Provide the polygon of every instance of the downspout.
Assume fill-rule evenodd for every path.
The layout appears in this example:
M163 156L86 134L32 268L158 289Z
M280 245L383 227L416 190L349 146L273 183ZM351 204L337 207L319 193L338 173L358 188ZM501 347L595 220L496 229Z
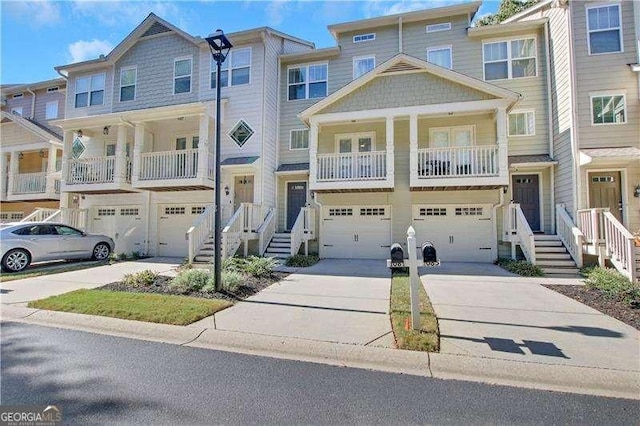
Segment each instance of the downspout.
M260 34L262 42L263 48L262 80L262 142L260 148L261 172L261 187L260 191L261 195L261 203L263 207L263 219L266 211L265 207L267 207L267 200L265 200L265 193L266 167L264 153L266 141L266 78L267 50L266 48L267 38L264 31Z
M319 257L322 257L324 251L321 244L320 237L322 235L323 222L322 218L323 208L323 204L319 201L320 194L314 190L314 196L312 197L313 201L318 207L318 213L316 216L318 219L318 251Z
M36 96L35 92L32 91L30 87L29 87L25 90L28 92L32 95L31 109L31 113L30 117L31 119L35 119L35 106Z
M145 241L145 252L144 250L145 255L149 255L150 237L151 208L150 191L145 191L144 195L146 211L146 218Z
M576 196L573 208L570 215L575 218L578 210L581 206L582 197L581 193L582 189L580 178L579 147L579 137L577 129L578 123L578 117L576 101L577 99L577 89L576 85L577 77L575 62L575 53L573 35L572 3L569 3L567 10L569 14L568 36L569 40L569 56L571 75L571 107L572 115L571 138L572 160L572 177L576 191Z
M550 58L551 54L550 49L550 45L549 22L547 21L544 26L544 31L546 46L546 68L547 92L548 124L549 150L549 154L552 159L554 158L554 151L553 128L553 118L551 88L552 85L551 78Z
M403 52L403 22L402 17L401 15L398 19L399 43L398 48L398 52L401 53Z
M495 238L493 246L494 246L495 250L496 259L500 258L499 257L499 250L498 248L499 242L497 216L497 210L504 205L504 189L499 189L499 202L492 206L493 221L492 222L493 234Z

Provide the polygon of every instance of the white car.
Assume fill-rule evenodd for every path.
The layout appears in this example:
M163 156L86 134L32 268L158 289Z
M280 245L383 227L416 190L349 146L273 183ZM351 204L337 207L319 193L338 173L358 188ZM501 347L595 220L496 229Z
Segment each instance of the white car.
M3 224L0 233L1 266L3 271L12 272L19 272L26 268L33 262L53 260L87 259L106 260L116 247L112 238L104 235L89 234L77 229L60 223L38 222L25 222L23 223Z

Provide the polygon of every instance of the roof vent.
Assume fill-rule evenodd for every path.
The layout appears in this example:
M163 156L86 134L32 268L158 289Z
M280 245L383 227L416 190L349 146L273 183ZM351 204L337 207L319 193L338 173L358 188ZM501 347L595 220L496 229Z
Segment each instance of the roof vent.
M141 37L146 37L162 33L171 31L170 29L158 22L154 22Z
M407 62L397 62L399 63L393 65L383 72L384 73L388 73L406 71L411 71L420 70L420 68L414 65L406 63Z

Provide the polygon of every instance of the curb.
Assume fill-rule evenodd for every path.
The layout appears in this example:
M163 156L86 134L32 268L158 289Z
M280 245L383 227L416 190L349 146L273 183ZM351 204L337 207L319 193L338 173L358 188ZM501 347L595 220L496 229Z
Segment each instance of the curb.
M640 400L640 372L602 369L586 367L545 364L448 354L406 351L386 348L325 342L210 329L203 327L190 327L148 323L137 321L70 313L38 310L21 306L2 305L1 321L10 321L89 332L93 333L207 349L346 367L357 368L427 377L437 379L460 380L526 388Z

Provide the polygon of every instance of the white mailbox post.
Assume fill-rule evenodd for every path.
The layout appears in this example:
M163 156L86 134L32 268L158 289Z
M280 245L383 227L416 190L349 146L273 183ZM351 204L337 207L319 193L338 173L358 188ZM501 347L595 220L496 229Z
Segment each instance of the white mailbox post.
M416 250L416 241L414 228L410 226L407 232L407 240L410 286L411 315L412 329L416 330L420 329L420 318L419 295L419 291L420 279L418 273L418 262Z

